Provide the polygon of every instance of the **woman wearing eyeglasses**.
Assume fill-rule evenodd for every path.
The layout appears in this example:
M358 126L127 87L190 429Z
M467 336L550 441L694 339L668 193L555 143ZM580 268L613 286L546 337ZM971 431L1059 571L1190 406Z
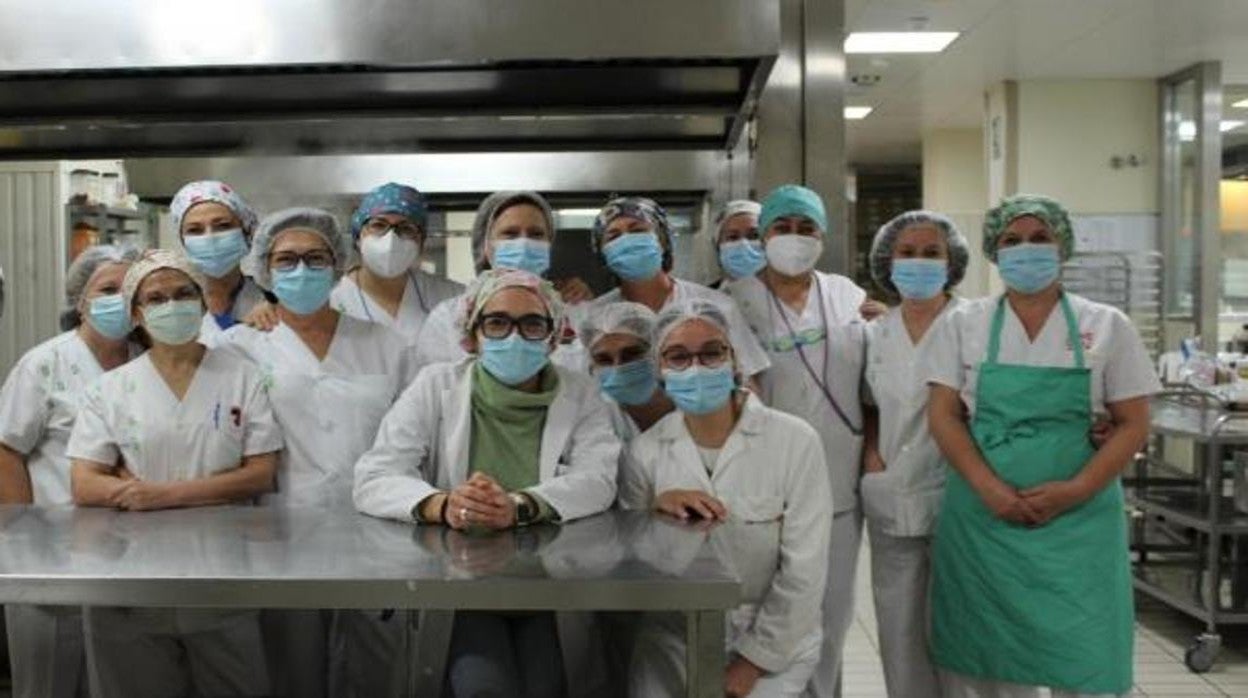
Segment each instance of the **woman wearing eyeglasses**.
M549 360L563 316L563 306L553 286L526 271L486 270L467 288L459 315L460 338L468 357L458 362L427 366L384 418L374 446L356 463L354 496L357 509L372 516L459 529L500 530L537 523L567 521L605 511L614 501L619 442L612 430L607 408L591 378L552 365ZM587 663L561 661L560 652L581 649L576 643L559 643L552 614L514 613L457 613L447 678L454 695L562 695L566 682L561 670L521 671L515 667L560 667L576 671ZM580 694L590 686L569 678L566 687Z
M463 292L462 285L422 270L417 266L427 239L428 225L427 221L428 207L425 197L414 188L391 182L373 189L364 197L350 220L350 234L359 252L362 264L341 278L331 295L331 305L341 312L359 319L380 323L398 331L410 345L414 346L427 317L438 304Z
M80 506L110 507L136 511L217 505L250 501L272 489L282 438L259 372L243 359L228 352L206 348L196 341L204 313L203 279L181 254L159 250L148 253L126 271L121 294L129 315L151 342L149 352L102 376L86 390L67 448L74 502ZM85 610L86 647L93 696L269 695L269 683L255 611L188 609L126 609L94 607Z
M414 376L413 349L392 328L338 312L331 307L330 292L345 267L351 242L330 213L316 209L292 208L269 215L259 224L249 260L257 282L277 296L279 324L269 332L239 326L227 332L222 345L240 352L259 366L267 382L276 418L288 437L277 475L277 490L272 499L280 506L351 507L352 465L372 444L383 416ZM265 613L266 633L275 656L275 687L280 695L323 696L327 681L357 695L382 695L405 666L401 645L406 621L402 613L339 611L333 617L332 649L326 657L329 617L318 611L273 611Z
M813 428L799 419L763 405L758 397L740 388L743 377L730 336L729 322L717 305L696 301L666 309L659 317L654 335L663 384L678 409L632 441L620 496L622 507L652 509L680 520L729 523L719 540L729 545L729 560L742 583L744 604L730 614L728 640L732 656L725 675L725 696L801 696L819 660L822 630L820 612L827 569L826 553L831 519L829 486L821 443ZM642 623L633 660L630 694L637 697L681 695L685 684L684 634L678 619L652 614Z

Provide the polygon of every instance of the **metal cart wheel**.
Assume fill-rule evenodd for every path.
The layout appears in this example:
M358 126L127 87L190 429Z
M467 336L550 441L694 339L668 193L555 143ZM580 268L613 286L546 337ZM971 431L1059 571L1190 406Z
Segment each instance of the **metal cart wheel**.
M1185 652L1184 661L1189 670L1194 673L1204 673L1209 671L1215 663L1221 648L1221 639L1219 635L1206 633L1196 637Z

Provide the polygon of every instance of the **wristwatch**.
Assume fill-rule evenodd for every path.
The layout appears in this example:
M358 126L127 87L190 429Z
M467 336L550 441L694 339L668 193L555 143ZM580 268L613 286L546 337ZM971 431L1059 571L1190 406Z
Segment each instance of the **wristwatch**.
M535 522L539 514L539 511L534 500L529 495L522 493L517 492L508 494L515 507L517 526L526 526Z

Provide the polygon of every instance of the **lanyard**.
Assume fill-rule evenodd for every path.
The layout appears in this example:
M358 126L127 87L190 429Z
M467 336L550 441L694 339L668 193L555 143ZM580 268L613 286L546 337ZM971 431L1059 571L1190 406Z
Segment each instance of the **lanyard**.
M815 275L815 289L818 300L820 317L824 328L824 360L821 376L816 373L806 355L799 338L778 299L769 284L765 284L775 309L779 314L789 334L799 358L810 377L820 389L826 401L847 429L855 436L861 436L863 432L862 426L855 426L849 419L832 394L827 372L832 362L831 347L831 326L827 314L821 279Z
M359 278L359 274L357 270L356 282L358 299L369 321L376 322L369 308L368 303L363 293ZM408 279L411 281L417 295L418 302L423 312L428 315L429 310L418 283L412 272L408 270Z

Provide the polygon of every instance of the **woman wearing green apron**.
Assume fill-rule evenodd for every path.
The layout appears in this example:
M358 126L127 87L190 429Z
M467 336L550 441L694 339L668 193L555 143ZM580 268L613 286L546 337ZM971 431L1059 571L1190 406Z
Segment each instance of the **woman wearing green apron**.
M929 422L932 435L951 466L935 533L931 596L933 661L939 667L945 697L1036 696L1046 687L1057 697L1127 694L1132 686L1133 612L1124 503L1118 476L1144 442L1149 430L1148 396L1161 389L1150 360L1131 322L1119 310L1064 292L1058 280L1061 264L1073 251L1073 234L1067 213L1056 201L1040 196L1019 195L988 211L984 226L983 252L997 267L1007 292L961 305L939 322L923 369L930 385ZM1088 440L1095 414L1107 414L1115 428L1098 451Z

